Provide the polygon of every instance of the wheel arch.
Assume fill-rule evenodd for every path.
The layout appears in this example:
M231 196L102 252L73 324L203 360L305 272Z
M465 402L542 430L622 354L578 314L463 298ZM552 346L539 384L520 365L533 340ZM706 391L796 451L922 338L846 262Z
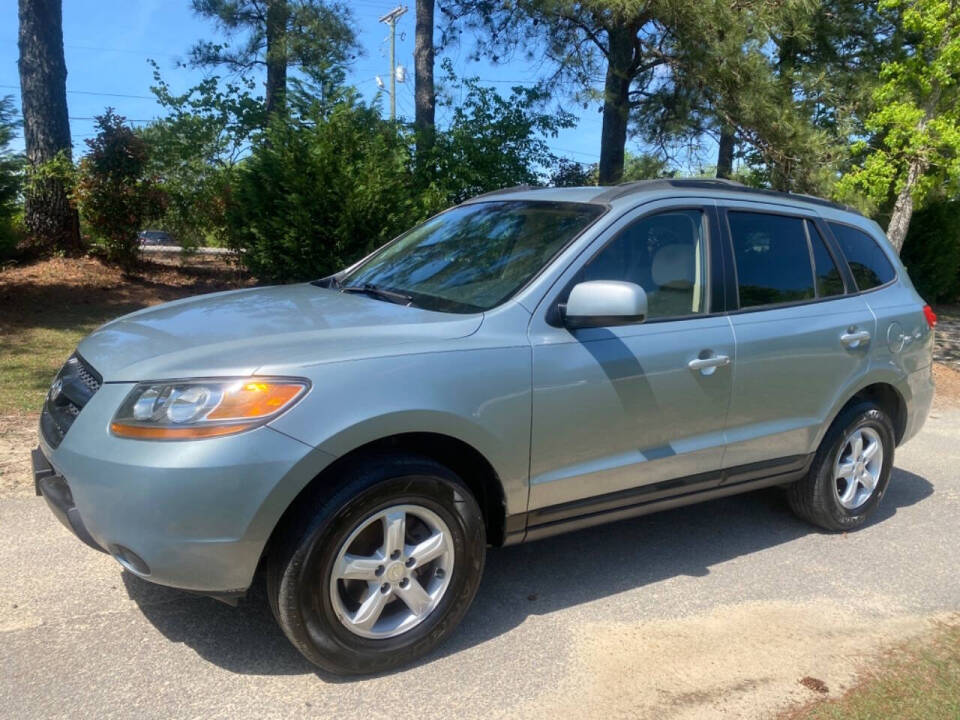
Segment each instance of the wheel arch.
M462 439L447 434L431 431L415 431L393 434L367 441L339 456L314 475L289 502L275 524L261 554L261 563L268 554L277 537L300 506L322 494L326 495L343 482L342 469L361 457L386 453L407 453L429 458L449 468L462 479L474 495L482 511L488 542L493 545L502 545L505 538L506 502L502 481L490 461L477 449Z
M876 376L869 379L865 379L854 388L849 391L840 402L836 404L828 418L829 422L824 424L817 439L817 446L822 441L827 429L846 408L855 403L865 401L873 402L883 409L893 423L896 442L898 446L906 433L908 417L907 400L904 396L904 392L898 387L900 378L896 376Z

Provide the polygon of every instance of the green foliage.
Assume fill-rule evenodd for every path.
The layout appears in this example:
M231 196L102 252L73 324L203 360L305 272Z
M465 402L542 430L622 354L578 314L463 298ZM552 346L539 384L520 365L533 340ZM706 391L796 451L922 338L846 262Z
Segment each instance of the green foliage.
M553 187L568 187L595 186L597 182L597 163L582 163L560 157L556 162L550 173L548 184Z
M667 177L674 177L677 173L665 158L645 153L637 155L626 151L625 155L623 176L621 182L629 182ZM565 158L559 158L549 174L549 185L557 187L596 186L598 177L598 164L579 163Z
M356 56L357 45L350 4L318 0L190 0L196 13L213 21L233 43L219 43L203 40L195 44L191 50L191 63L196 66L224 66L238 74L248 73L255 67L269 65L283 67L282 88L277 89L282 93L286 86L286 68L295 68L316 85L323 85L342 77L345 65Z
M187 249L209 244L223 244L225 237L225 201L231 175L238 161L248 150L266 118L261 99L253 95L254 82L242 79L234 82L223 82L216 76L208 77L182 94L173 93L154 63L154 85L150 88L167 115L142 129L140 133L149 146L147 174L157 179L167 198L166 209L156 225L170 233Z
M19 154L11 151L8 146L14 138L19 125L11 96L0 98L0 262L14 256L22 236L19 201L23 179L24 158Z
M960 298L960 202L954 201L936 202L914 214L901 256L919 293L929 302L953 302Z
M437 132L432 149L414 161L415 136L412 131L382 119L377 107L366 105L350 92L339 92L335 102L330 96L308 105L303 97L290 100L297 113L273 118L266 134L255 142L251 156L236 166L230 182L226 219L228 244L240 251L241 260L256 277L273 282L317 278L338 270L434 213L474 195L507 186L540 183L540 172L555 160L543 139L572 122L568 114L541 112L542 96L536 91L516 87L507 98L469 79L463 82L464 101L453 110L449 127Z
M147 176L149 149L145 140L124 124L125 120L109 107L103 115L96 117L97 136L87 141L89 152L80 162L76 194L79 200L81 212L93 231L103 243L106 256L109 260L129 265L136 261L138 252L137 235L147 221L159 217L163 210L165 198L155 179Z
M412 180L409 138L381 119L377 110L350 96L329 110L318 105L296 121L277 117L249 158L237 167L226 215L229 245L240 251L243 264L257 277L268 282L314 279L338 270L410 226L425 213L416 195L411 192Z
M892 198L906 189L919 208L931 193L956 192L960 184L960 28L960 6L950 0L880 0L881 9L900 13L905 38L896 56L883 64L879 76L880 84L873 93L874 109L866 118L865 127L870 136L852 145L853 167L839 181L836 194L839 198L872 208L889 207Z
M552 113L541 109L549 97L541 88L514 87L506 99L490 87L481 86L475 77L457 81L449 60L445 59L443 64L448 92L458 88L463 95L463 101L454 106L448 96L440 98L438 104L451 106L452 116L449 127L437 134L428 155L417 159L421 174L420 181L429 185L432 192L440 196L442 206L456 203L483 192L510 186L539 183L541 170L550 167L555 160L546 142L545 137L555 137L560 129L573 127L575 118L561 108Z

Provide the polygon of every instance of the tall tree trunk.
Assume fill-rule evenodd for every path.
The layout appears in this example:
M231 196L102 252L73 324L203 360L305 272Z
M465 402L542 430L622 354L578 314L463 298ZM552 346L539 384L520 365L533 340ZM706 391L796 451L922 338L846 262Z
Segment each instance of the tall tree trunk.
M629 89L633 74L635 30L625 24L609 28L608 33L608 63L605 82L598 181L599 185L615 184L621 180L623 174L626 136L629 116Z
M733 165L733 160L735 145L735 136L733 128L728 125L724 124L721 129L721 134L719 139L718 156L716 170L716 177L722 179L729 179L732 177Z
M288 58L286 43L287 26L289 18L289 8L287 0L268 0L266 19L266 55L267 77L265 107L267 115L281 111L285 108L285 99Z
M433 145L435 120L434 50L434 18L435 0L416 0L415 52L415 128L417 132L417 151L427 151Z
M66 69L63 45L61 0L19 0L19 69L26 152L29 167L33 169L56 158L60 152L71 159L72 150L66 96ZM45 179L41 177L29 182L25 199L25 223L33 244L42 249L58 249L69 254L75 254L81 250L78 216L68 197L68 190L63 181L54 177Z
M901 252L909 227L914 208L913 192L917 184L923 175L929 168L929 163L921 156L915 156L909 161L906 180L896 199L887 230L888 239L898 254ZM939 81L935 78L932 83L931 91L926 103L924 117L920 120L915 132L922 137L927 125L934 116L942 94L942 87Z
M906 180L896 199L887 230L888 239L898 254L901 252L907 233L914 209L913 191L919 179L925 171L924 163L918 159L914 159L909 166Z

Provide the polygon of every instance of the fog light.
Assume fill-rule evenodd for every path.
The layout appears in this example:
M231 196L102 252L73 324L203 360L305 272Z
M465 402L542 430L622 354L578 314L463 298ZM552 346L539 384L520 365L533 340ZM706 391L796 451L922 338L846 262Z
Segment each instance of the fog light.
M110 545L109 548L112 555L122 566L139 575L149 575L150 571L149 567L143 559L130 549L120 545Z

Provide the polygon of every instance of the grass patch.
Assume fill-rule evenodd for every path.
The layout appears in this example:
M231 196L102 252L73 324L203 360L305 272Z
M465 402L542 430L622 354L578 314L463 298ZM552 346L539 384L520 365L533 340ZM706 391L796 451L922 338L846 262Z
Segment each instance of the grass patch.
M192 266L149 263L135 274L127 274L92 259L54 259L27 266L10 268L0 272L0 416L37 413L55 374L82 338L107 321L140 308L192 295L249 285L250 281L223 263Z
M939 623L932 632L887 654L861 675L856 685L839 698L816 701L786 715L783 720L885 720L891 718L902 720L957 720L960 716L960 617L954 623Z

